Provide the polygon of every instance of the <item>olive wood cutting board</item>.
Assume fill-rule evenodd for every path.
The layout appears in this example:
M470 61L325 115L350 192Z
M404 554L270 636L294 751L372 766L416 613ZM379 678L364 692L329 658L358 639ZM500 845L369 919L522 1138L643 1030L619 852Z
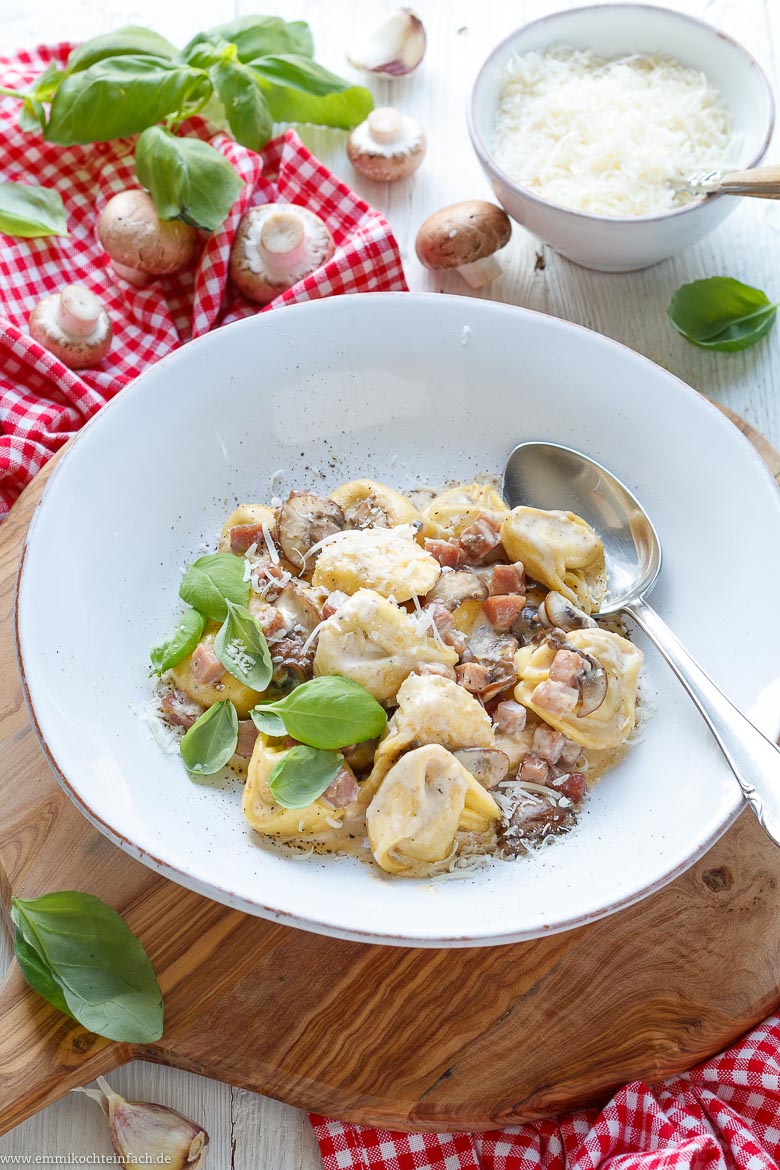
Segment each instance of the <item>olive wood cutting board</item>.
M13 640L15 581L25 530L48 475L46 468L26 491L0 529L0 898L7 911L11 890L27 898L50 890L74 888L96 893L123 913L149 952L164 990L166 1029L161 1041L145 1046L112 1043L87 1032L30 991L14 963L0 991L0 1134L68 1091L131 1060L144 1059L184 1068L336 1117L392 1129L470 1130L516 1123L602 1100L629 1079L659 1080L687 1068L734 1041L780 1001L780 853L747 812L706 856L669 886L633 907L583 928L521 944L457 950L413 950L333 940L238 913L165 880L126 855L92 827L61 790L39 747L23 702ZM742 420L734 419L780 479L780 456Z

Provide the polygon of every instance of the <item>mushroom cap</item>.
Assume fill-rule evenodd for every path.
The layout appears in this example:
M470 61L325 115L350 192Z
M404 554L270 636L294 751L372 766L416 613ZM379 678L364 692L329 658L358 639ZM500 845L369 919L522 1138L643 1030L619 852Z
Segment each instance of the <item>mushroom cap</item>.
M75 337L65 332L59 322L60 292L46 297L37 304L29 317L29 331L34 340L47 349L60 361L71 369L83 369L97 365L109 353L113 336L111 321L106 311L101 306L97 322L91 334L84 337Z
M188 266L195 257L198 241L197 229L179 220L159 220L151 195L141 189L129 189L111 198L100 213L97 229L100 242L110 257L122 266L155 276L170 275Z
M419 124L412 118L388 107L375 109L368 118L351 132L347 141L347 153L350 161L358 172L375 181L391 182L406 178L417 170L425 156L427 143L425 135ZM384 125L390 127L390 133L384 133L378 128ZM397 123L397 136L393 136L393 125Z
M329 228L315 213L302 206L282 202L265 204L251 208L242 217L232 245L229 268L231 278L241 292L249 299L258 304L266 304L328 261L335 250L335 244ZM265 221L281 212L295 214L303 224L305 241L305 255L287 269L280 258L279 263L272 266L267 263L260 250L260 237Z
M416 251L421 264L430 269L444 269L457 268L488 257L507 244L511 235L511 223L505 211L488 201L467 200L444 208L430 215L420 227L416 239Z

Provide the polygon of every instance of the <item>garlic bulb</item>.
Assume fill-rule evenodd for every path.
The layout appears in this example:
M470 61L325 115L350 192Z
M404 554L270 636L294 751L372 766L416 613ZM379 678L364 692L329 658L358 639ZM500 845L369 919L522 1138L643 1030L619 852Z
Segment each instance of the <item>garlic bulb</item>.
M408 76L420 65L426 50L426 36L424 27L419 17L410 8L402 8L393 13L371 32L360 37L348 54L348 61L356 68L382 76L393 78Z
M201 1170L205 1163L209 1138L207 1133L195 1123L174 1110L155 1103L129 1102L112 1090L103 1077L97 1077L98 1089L84 1088L79 1090L99 1103L108 1117L113 1151L124 1164L142 1164L151 1160L172 1170Z

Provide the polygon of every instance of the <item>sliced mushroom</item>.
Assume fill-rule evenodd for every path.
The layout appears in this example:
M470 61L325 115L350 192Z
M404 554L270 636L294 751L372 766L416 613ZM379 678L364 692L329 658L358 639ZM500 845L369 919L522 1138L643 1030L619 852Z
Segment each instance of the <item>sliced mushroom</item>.
M304 639L308 637L321 620L321 614L311 600L306 596L301 587L294 582L290 582L284 588L278 598L274 603L274 607L280 614L283 619L287 633L300 635Z
M509 758L503 751L493 748L474 747L453 751L453 755L474 777L481 784L487 789L495 788L507 775L509 768Z
M525 644L540 632L540 623L537 607L526 603L511 626L511 632Z
M561 594L556 591L550 591L538 609L538 620L544 628L558 628L564 630L595 627L597 623L594 619L576 607Z
M342 508L333 500L310 493L293 491L279 511L277 523L277 533L280 546L284 556L303 575L310 576L313 569L314 558L307 559L308 551L326 537L344 529L346 522Z
M428 217L421 226L416 237L416 249L419 260L425 267L433 270L456 269L472 288L482 288L500 274L502 268L493 254L506 245L511 235L511 223L506 213L494 204L478 200L467 200L442 209Z
M472 573L465 571L454 570L450 572L442 573L433 589L426 596L426 602L435 602L446 607L451 612L465 601L470 600L484 601L488 595L488 587L479 577Z

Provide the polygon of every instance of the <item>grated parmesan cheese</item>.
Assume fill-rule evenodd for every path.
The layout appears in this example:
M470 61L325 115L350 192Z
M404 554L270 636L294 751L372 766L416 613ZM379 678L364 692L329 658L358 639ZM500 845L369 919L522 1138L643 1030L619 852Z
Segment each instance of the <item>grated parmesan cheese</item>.
M508 64L495 124L493 148L496 160L513 180L551 203L596 215L621 218L665 213L700 198L676 186L694 173L732 165L738 161L732 115L705 74L663 55L632 55L603 60L589 51L559 46L543 52L535 51L516 56Z

